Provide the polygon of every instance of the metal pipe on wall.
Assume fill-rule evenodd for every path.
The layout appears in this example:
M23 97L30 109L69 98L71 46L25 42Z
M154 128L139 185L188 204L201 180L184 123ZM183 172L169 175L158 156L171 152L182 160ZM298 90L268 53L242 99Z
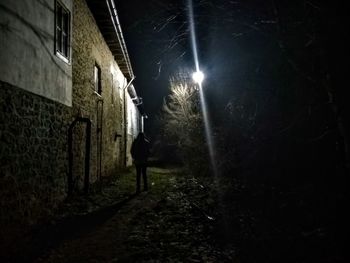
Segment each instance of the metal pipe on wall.
M97 121L96 128L97 152L98 163L97 168L97 177L100 182L101 182L102 178L102 153L103 131L103 107L104 103L103 99L98 99L96 103L97 103Z
M137 77L133 76L129 83L125 86L123 90L124 102L124 154L124 162L125 168L127 165L127 141L128 143L127 136L127 124L128 126L127 119L127 100L126 93L128 88L132 83L135 79Z
M85 155L85 165L84 186L84 190L85 194L87 194L89 189L89 185L90 165L90 160L91 138L91 121L89 118L77 117L71 124L68 129L68 153L69 161L68 159L69 165L68 178L68 196L70 196L73 192L73 130L75 126L78 122L86 123L86 132Z

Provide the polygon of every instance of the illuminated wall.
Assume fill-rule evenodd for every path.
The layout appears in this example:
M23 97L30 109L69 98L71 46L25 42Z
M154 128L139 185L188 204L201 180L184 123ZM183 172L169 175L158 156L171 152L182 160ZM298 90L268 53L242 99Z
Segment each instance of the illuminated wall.
M0 2L0 23L1 27L0 34L0 45L1 49L0 56L0 72L1 80L12 85L44 97L59 102L68 106L72 106L72 67L70 62L65 62L55 54L55 0L49 0L40 1L36 0L14 1L8 0ZM72 13L72 0L62 0L61 3Z

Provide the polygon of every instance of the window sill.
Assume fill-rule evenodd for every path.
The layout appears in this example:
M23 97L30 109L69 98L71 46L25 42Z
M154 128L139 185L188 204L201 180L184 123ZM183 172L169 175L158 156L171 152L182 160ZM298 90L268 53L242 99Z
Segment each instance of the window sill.
M102 98L102 95L97 92L94 90L93 93L99 97Z
M56 50L55 55L64 62L68 64L69 66L71 64L69 59L63 55L58 51L57 52Z

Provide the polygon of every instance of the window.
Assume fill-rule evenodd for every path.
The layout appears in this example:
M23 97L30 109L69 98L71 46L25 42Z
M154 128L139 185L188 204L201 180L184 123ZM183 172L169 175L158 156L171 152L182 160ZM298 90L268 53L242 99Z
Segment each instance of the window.
M61 58L67 62L69 61L70 53L70 14L68 10L58 1L56 1L55 20L55 47L56 55L57 55Z
M101 71L100 67L96 64L95 63L94 70L94 84L95 92L96 92L101 95L102 90L101 81Z

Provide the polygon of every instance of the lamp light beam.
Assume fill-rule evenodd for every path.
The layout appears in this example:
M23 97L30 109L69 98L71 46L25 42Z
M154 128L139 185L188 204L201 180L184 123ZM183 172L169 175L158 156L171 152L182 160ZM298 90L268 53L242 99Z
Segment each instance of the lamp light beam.
M215 158L214 151L215 148L213 139L212 134L210 122L207 110L207 107L204 94L202 87L202 82L204 78L204 74L200 71L199 64L198 54L196 40L194 21L193 7L192 0L188 0L189 16L189 21L191 37L192 48L194 59L196 71L192 76L195 82L198 84L199 88L200 100L203 117L204 124L205 128L205 132L208 148L211 163L213 172L215 177L217 177L218 171Z

